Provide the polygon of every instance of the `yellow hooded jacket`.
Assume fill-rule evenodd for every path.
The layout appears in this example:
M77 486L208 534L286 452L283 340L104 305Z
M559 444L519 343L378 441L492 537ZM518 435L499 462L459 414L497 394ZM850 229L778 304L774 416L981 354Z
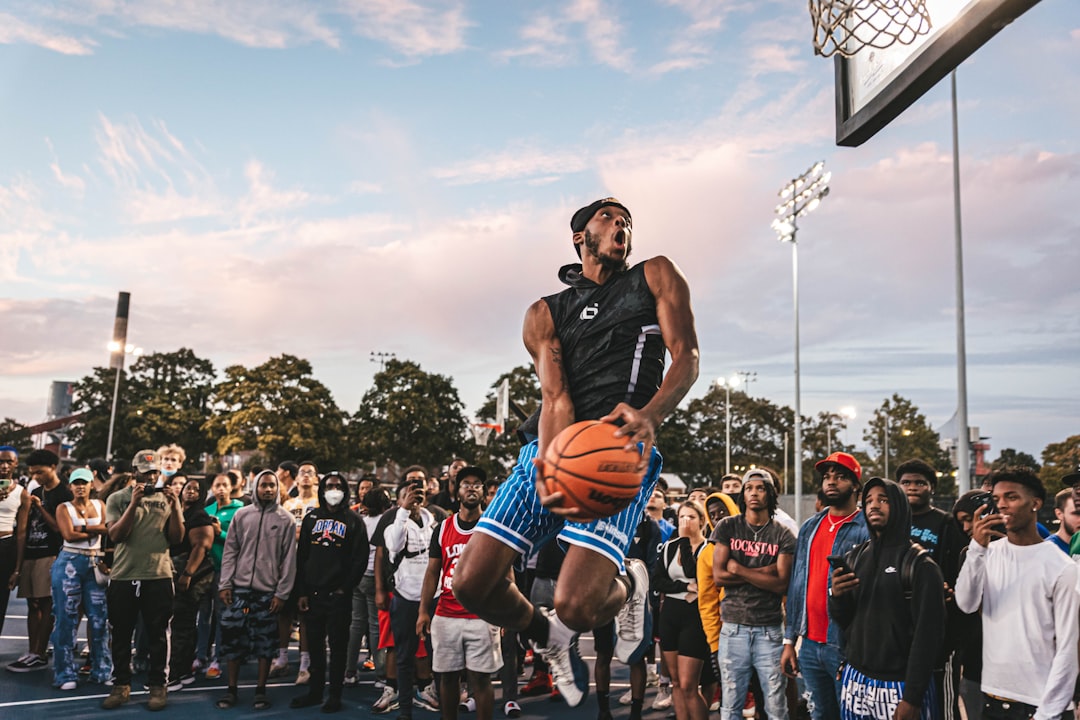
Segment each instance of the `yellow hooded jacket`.
M720 606L724 590L716 586L713 579L713 566L714 544L708 541L699 554L697 564L698 607L706 637L713 653L717 652L719 647L719 636L722 623ZM712 493L706 500L706 509L710 501L721 500L726 507L729 515L739 515L740 511L733 499L724 493ZM707 537L711 536L714 527L708 522Z

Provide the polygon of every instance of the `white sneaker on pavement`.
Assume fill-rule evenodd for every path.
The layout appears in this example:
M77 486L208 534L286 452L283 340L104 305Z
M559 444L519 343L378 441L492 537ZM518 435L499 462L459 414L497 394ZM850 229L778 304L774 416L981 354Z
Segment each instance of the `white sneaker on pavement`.
M616 641L614 651L615 657L625 664L631 664L639 658L634 657L643 650L651 639L652 621L648 600L649 584L648 570L644 562L635 558L628 558L625 562L627 573L632 585L632 591L625 604L619 611L615 619Z
M670 708L672 706L673 700L670 685L660 685L658 689L657 694L652 704L652 709L657 710L662 710Z
M542 648L534 643L534 650L540 653L548 664L555 684L563 698L570 707L576 707L584 701L589 689L589 671L578 651L578 636L558 619L554 610L545 608L542 611L549 620L549 634L547 646Z

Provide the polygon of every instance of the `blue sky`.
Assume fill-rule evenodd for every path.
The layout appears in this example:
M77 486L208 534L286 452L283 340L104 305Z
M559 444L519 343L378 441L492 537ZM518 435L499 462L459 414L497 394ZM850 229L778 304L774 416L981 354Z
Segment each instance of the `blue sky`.
M220 368L288 352L309 358L342 407L354 411L376 368L371 351L392 352L454 379L468 408L475 409L499 373L529 360L520 343L520 320L529 301L557 290L556 269L573 258L567 222L574 209L604 195L616 194L634 211L636 259L666 253L681 266L691 282L702 350L702 376L691 395L738 369L759 373L751 393L792 405L791 252L769 228L779 186L820 158L833 172L832 193L799 232L804 414L854 405L853 440L872 409L894 391L914 400L937 427L950 418L956 403L950 122L947 84L942 83L872 140L855 149L834 146L833 63L812 56L810 23L803 0L675 0L623 3L587 0L541 3L369 0L327 2L111 0L29 2L0 3L0 315L7 330L0 351L0 414L31 423L43 418L49 380L78 378L105 362L117 291L132 292L131 340L150 351L190 347ZM970 417L995 448L1013 447L1033 453L1078 431L1080 335L1080 224L1074 211L1080 192L1080 5L1073 0L1044 0L965 62L959 73L968 338Z

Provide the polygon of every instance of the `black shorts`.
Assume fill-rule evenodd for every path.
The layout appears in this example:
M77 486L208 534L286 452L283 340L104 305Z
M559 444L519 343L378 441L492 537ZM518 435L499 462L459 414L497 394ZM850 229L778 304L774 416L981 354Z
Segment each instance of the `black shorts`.
M710 649L703 629L697 603L688 603L684 600L666 597L662 604L659 626L660 645L662 652L676 652L680 655L708 661Z

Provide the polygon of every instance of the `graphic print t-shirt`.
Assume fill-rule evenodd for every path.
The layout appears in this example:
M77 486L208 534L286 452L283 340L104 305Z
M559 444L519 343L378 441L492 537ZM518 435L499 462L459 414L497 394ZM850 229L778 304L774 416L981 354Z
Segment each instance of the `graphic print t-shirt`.
M772 519L767 525L752 530L742 515L722 519L713 534L714 543L728 546L731 558L747 568L760 568L775 564L780 554L793 555L795 550L795 538L787 528ZM782 624L781 595L757 587L749 583L726 587L721 606L721 614L723 621L752 626L769 626Z

